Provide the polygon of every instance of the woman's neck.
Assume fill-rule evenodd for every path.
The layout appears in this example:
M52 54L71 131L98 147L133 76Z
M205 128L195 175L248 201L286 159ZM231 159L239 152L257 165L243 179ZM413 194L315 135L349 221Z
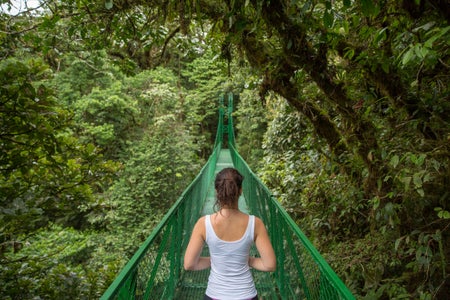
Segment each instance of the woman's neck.
M236 205L232 206L225 206L221 207L221 210L239 210L237 203Z
M226 206L228 207L223 207L219 210L219 214L226 217L234 215L239 212L240 212L239 208L237 206L235 207L230 207Z

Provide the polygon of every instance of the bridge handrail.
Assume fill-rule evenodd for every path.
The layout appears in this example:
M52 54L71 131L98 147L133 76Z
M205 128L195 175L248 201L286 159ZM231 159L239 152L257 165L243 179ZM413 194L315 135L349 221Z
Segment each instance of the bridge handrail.
M116 278L100 298L101 300L112 299L133 299L140 298L147 299L151 292L155 288L155 279L168 276L165 284L167 291L160 292L167 298L172 298L181 269L181 263L182 249L186 248L189 237L187 234L194 225L201 213L202 207L208 191L209 186L214 177L215 167L222 144L224 130L223 125L224 112L222 95L220 100L219 119L214 148L207 162L196 177L172 206L152 232L124 267ZM171 270L168 274L157 276L156 272L159 265L167 263L164 256L168 256L170 267L162 268L167 274L167 269Z

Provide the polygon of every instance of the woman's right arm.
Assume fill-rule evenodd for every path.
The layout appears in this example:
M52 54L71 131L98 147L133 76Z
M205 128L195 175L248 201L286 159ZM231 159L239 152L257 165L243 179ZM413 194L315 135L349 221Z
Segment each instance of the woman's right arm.
M255 217L255 244L260 256L259 258L254 257L250 257L249 262L249 266L257 270L264 271L275 271L276 267L276 259L274 251L271 242L264 224L261 219Z
M192 234L188 245L185 253L184 262L184 266L185 270L202 270L210 267L211 263L210 261L210 257L200 257L200 255L204 245L206 237L205 221L205 217L201 217L194 226Z

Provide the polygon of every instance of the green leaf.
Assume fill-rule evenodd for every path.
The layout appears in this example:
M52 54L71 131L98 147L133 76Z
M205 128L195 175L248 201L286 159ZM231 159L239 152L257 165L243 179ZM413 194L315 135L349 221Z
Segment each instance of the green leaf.
M446 26L448 27L443 28L436 34L432 36L424 43L424 46L431 49L433 45L433 43L444 35L450 30L450 26ZM434 29L433 31L430 32L434 32Z
M438 217L442 219L450 219L450 212L445 210L440 207L435 207L434 209L437 213Z
M403 56L402 61L402 65L404 65L408 64L410 60L414 57L414 47L410 47L410 48Z
M399 246L401 242L403 239L403 237L401 237L397 239L396 240L394 244L394 247L395 251L398 251Z
M349 49L345 52L344 57L349 57L347 58L351 60L353 57L355 53L355 50L353 49Z
M327 10L324 13L323 20L326 27L331 28L333 24L334 20L334 15Z
M389 72L390 66L390 62L388 61L383 61L381 64L381 68L382 68L384 72L388 74Z
M384 28L377 32L376 36L374 40L374 43L375 45L386 39L387 37L386 30L387 32L388 27L384 27Z
M425 160L426 156L426 154L420 154L418 158L416 163L418 166L422 166Z
M421 44L417 44L414 48L414 51L417 57L419 57L421 59L426 58L424 57L428 54L429 50L428 48L424 47L423 48Z
M408 191L409 189L412 178L408 176L404 177L401 180L404 184L405 191Z
M112 9L113 7L113 0L106 0L105 3L105 8L108 9Z
M388 202L385 206L384 209L387 215L392 216L394 212L394 206L392 202Z
M396 168L399 162L399 157L398 155L394 155L391 159L390 164L395 168Z
M380 203L380 199L379 197L375 197L372 199L373 205L373 209L375 210L379 207Z
M415 173L413 176L413 182L416 188L418 188L422 187L422 178L421 173Z
M423 189L421 188L415 190L419 193L419 195L422 197L426 196L425 195L425 193Z
M289 39L288 42L287 47L286 45L287 49L290 49L291 48L293 43L292 44L292 39Z
M372 0L361 0L361 8L363 13L366 17L375 16L378 14L379 10L379 9Z

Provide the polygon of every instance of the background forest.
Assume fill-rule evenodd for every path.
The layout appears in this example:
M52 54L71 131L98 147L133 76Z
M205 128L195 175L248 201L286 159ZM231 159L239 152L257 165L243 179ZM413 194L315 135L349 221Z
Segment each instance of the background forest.
M212 149L216 127L218 95L225 90L241 94L235 115L238 151L270 189L358 299L445 299L450 293L450 164L450 89L450 7L447 0L298 0L195 1L87 0L33 1L32 7L18 1L0 0L0 242L0 299L98 299L123 266L202 167Z

